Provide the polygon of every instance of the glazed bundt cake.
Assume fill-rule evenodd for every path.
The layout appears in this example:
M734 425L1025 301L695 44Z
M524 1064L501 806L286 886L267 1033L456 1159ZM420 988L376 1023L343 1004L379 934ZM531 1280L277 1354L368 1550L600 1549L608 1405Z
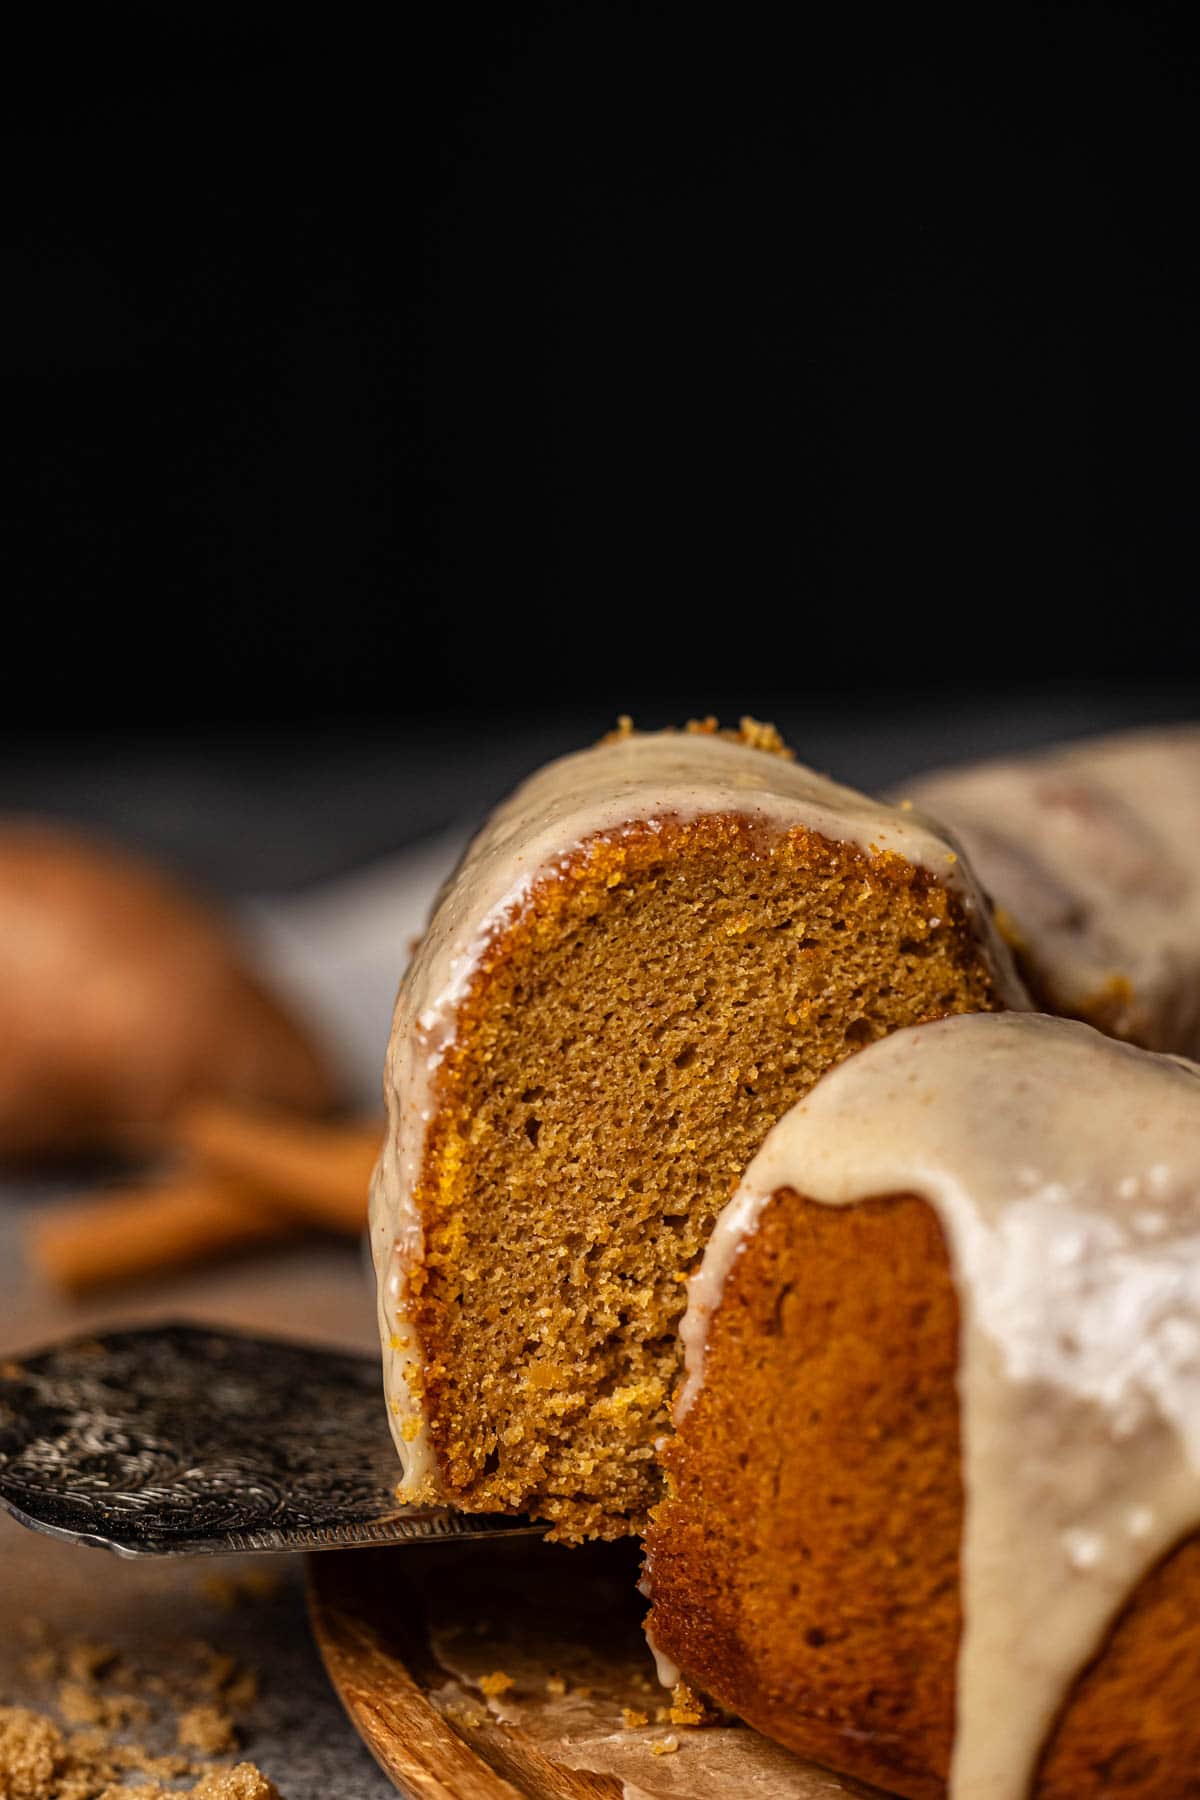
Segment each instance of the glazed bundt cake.
M493 817L444 891L399 993L385 1080L390 1122L371 1200L387 1391L403 1471L400 1498L482 1511L517 1510L550 1522L563 1540L637 1531L662 1491L655 1444L666 1430L682 1361L677 1331L687 1274L738 1179L771 1126L830 1066L895 1029L929 1017L1027 1003L977 886L950 841L915 814L872 803L792 762L767 726L721 735L711 724L679 733L620 733L538 772Z
M1200 1057L1200 726L1133 732L927 776L907 785L904 794L955 831L1006 925L1028 981L1048 1010L1085 1019L1105 1031L1149 1048Z
M684 1328L689 1368L646 1549L651 1641L702 1691L796 1751L910 1799L1007 1800L1180 1799L1200 1791L1200 1068L1112 1041L1083 1024L1014 1012L926 1023L890 1036L827 1074L771 1132L717 1226L691 1287Z

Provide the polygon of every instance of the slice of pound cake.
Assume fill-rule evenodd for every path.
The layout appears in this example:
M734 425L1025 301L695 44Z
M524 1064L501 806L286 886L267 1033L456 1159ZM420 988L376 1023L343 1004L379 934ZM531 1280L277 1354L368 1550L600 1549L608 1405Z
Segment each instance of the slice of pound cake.
M773 1123L831 1066L897 1028L931 1017L1025 1004L1022 990L981 895L951 840L916 814L875 803L792 762L770 728L746 723L740 733L720 734L712 724L676 733L620 733L538 772L496 812L445 889L399 993L387 1064L388 1131L371 1201L387 1391L407 1502L443 1500L470 1511L516 1510L551 1522L560 1539L638 1531L662 1489L655 1444L669 1427L687 1275L743 1171Z

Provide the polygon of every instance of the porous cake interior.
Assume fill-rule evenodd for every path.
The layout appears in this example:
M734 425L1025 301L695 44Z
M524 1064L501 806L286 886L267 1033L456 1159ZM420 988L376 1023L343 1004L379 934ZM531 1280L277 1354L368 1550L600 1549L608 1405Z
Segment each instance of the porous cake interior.
M957 1367L959 1328L957 1295L937 1214L922 1199L906 1194L828 1208L786 1189L774 1194L729 1273L708 1342L704 1384L664 1458L668 1491L652 1522L648 1545L656 1640L700 1686L803 1755L914 1800L944 1794L953 1728L954 1664L960 1626L959 1551L962 1523Z
M536 886L518 918L483 957L442 1068L417 1198L426 1226L426 1261L412 1279L413 1315L424 1351L423 1399L444 1485L454 1503L473 1511L516 1509L552 1521L560 1539L618 1535L641 1529L662 1488L654 1443L666 1430L681 1363L676 1328L686 1300L684 1282L740 1175L774 1121L832 1064L887 1031L945 1013L999 1006L971 929L947 890L897 856L869 856L800 829L771 839L735 815L640 827L593 840Z

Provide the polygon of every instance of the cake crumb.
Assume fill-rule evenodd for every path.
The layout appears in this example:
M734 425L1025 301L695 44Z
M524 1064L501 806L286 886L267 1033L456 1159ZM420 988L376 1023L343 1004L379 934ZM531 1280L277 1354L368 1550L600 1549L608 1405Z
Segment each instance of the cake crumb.
M646 1726L649 1722L648 1714L627 1706L621 1708L625 1730L634 1730Z
M553 1697L564 1697L568 1691L568 1684L565 1678L557 1674L551 1674L546 1681L546 1693Z
M651 1753L657 1756L676 1753L679 1748L679 1740L676 1734L672 1733L663 1738L651 1741Z
M453 1701L445 1705L446 1716L453 1722L471 1730L478 1729L489 1723L489 1718L472 1705Z
M682 1678L673 1688L668 1716L672 1724L689 1726L703 1723L706 1716L705 1705Z
M484 1695L490 1698L498 1697L512 1689L515 1685L514 1678L502 1671L496 1671L481 1678L479 1685Z

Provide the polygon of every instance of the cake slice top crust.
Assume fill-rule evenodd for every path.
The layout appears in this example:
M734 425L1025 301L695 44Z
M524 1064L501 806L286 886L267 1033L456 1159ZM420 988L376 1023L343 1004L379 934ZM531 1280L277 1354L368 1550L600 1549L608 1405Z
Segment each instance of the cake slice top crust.
M372 1224L387 1391L392 1425L403 1469L402 1496L412 1502L438 1500L444 1494L423 1397L427 1365L410 1301L423 1280L428 1223L417 1200L461 1016L480 980L490 951L537 900L538 885L553 877L569 885L584 867L596 868L596 845L613 845L709 819L737 821L739 837L768 847L798 828L856 850L868 872L916 868L947 894L979 943L979 958L989 970L995 1003L1028 1004L1006 949L991 923L987 904L949 838L915 814L874 802L766 749L766 729L757 727L744 742L708 730L641 735L628 731L541 769L496 811L443 891L425 936L401 984L384 1078L390 1123L372 1191Z
M681 1433L703 1382L707 1332L730 1269L772 1196L789 1191L832 1206L911 1193L929 1202L940 1219L959 1296L961 1339L959 1371L966 1504L962 1564L964 1628L960 1651L952 1793L978 1800L1022 1800L1041 1747L1064 1698L1137 1583L1178 1540L1200 1527L1200 1067L1110 1040L1086 1025L1029 1014L959 1016L899 1031L833 1069L774 1127L719 1220L690 1290L683 1327L689 1376L676 1407Z

